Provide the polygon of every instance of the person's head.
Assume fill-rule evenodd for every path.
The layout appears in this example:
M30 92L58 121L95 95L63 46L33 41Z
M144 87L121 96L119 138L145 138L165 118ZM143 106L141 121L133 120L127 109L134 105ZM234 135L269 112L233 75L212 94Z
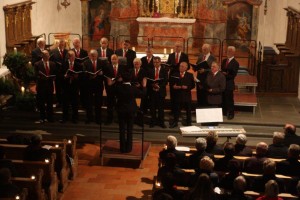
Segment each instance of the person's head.
M194 188L191 189L191 198L189 199L214 199L213 195L214 197L213 185L208 175L204 173L201 173L198 178L194 187Z
M102 49L106 49L108 46L108 39L106 37L102 37L100 40L100 45Z
M123 72L121 75L123 82L130 82L131 80L131 74L128 72Z
M91 49L89 53L89 56L92 61L96 61L98 57L98 53L97 50L93 49Z
M43 50L42 53L42 57L43 61L49 61L50 56L48 51L47 50Z
M161 58L157 56L153 58L153 63L155 68L159 68L161 64Z
M218 136L217 132L213 131L209 131L206 137L207 144L211 145L215 145L216 144L218 140Z
M243 145L245 145L247 142L247 138L245 134L239 134L236 138L236 144Z
M227 142L224 146L223 150L224 150L225 155L230 156L234 156L235 150L234 144Z
M176 42L175 45L175 51L176 53L180 53L182 49L182 44L180 42Z
M204 43L202 46L202 52L205 56L206 55L211 51L211 47L210 44Z
M259 142L256 146L256 155L259 156L265 156L268 150L268 145L264 142Z
M199 151L204 151L206 149L207 145L206 140L204 138L200 138L200 137L196 139L195 142L195 146L198 152Z
M300 146L296 144L292 144L289 146L288 153L288 157L292 158L299 159L300 150Z
M142 64L141 59L139 58L135 58L133 61L134 68L136 69L140 69L140 68Z
M181 62L179 68L180 73L182 73L186 71L187 71L188 67L188 63L186 62Z
M273 144L282 144L284 141L284 137L285 137L284 133L280 132L274 132L273 135Z
M123 49L128 50L129 49L131 44L129 40L125 40L123 43Z
M148 58L149 56L149 58L153 56L153 49L150 47L146 48L145 51Z
M269 175L275 174L276 170L276 164L273 160L269 159L266 159L263 163L263 173Z
M199 167L200 169L205 171L212 172L214 168L214 163L212 159L207 156L205 156L200 160L199 165Z
M234 56L236 51L236 48L233 46L228 46L227 51L227 57L230 58Z
M37 43L37 45L40 49L44 49L45 47L46 42L44 38L38 38Z
M64 49L66 44L64 39L60 39L58 45L59 49L62 50Z
M265 185L265 196L269 198L274 198L278 196L279 192L279 188L277 182L274 180L269 180Z
M177 138L171 135L169 135L166 140L166 145L168 149L174 149L177 145Z
M114 53L111 57L111 61L113 65L117 65L119 61L118 60L118 56L115 54Z
M296 126L292 124L287 123L286 125L285 123L284 131L285 135L295 135L296 133Z
M9 169L7 168L1 168L0 171L0 184L5 184L10 183L11 175L11 173Z
M75 60L75 55L74 51L70 50L68 52L68 60L69 58L70 62L74 62Z
M243 176L239 176L237 177L236 177L233 183L233 186L234 190L239 191L245 192L243 191L245 191L247 187L247 183L245 178Z
M211 72L214 73L215 73L220 70L220 68L217 62L213 61L211 65Z
M31 136L31 144L36 145L40 145L42 141L42 135L38 134L35 134Z
M236 174L240 173L241 169L241 164L238 160L234 159L230 159L232 160L229 160L228 164L227 167L228 165L228 170L232 173Z
M79 38L74 38L73 41L73 45L75 49L80 49L81 45L81 42Z

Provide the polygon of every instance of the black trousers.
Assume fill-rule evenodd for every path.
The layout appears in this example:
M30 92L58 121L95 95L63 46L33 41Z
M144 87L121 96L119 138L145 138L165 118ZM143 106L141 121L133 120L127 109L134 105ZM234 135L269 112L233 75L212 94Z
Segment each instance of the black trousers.
M151 111L151 123L153 124L157 124L155 123L162 125L164 122L164 107L165 97L163 96L158 92L153 91L151 95L150 109ZM158 112L158 116L157 118L157 114Z
M41 90L37 91L38 105L40 113L40 119L42 120L47 119L50 121L54 120L53 119L53 91L48 89L39 89Z
M186 122L187 124L191 124L191 102L184 102L176 101L175 99L174 119L174 122L177 123L178 123L180 113L182 108L184 108L186 112Z
M234 115L234 97L233 90L225 90L223 93L223 102L222 107L224 116L225 115Z
M201 107L206 107L208 105L207 100L207 91L204 89L202 88L201 90L197 85L197 103L198 105L196 106Z
M89 121L93 121L93 108L94 106L95 120L97 122L101 122L101 110L103 99L103 89L96 88L92 88L87 91L87 103L86 108L87 120Z
M107 100L106 98L107 112L107 120L108 122L112 122L113 118L113 114L114 108L116 104L116 99L114 86L107 86L106 88Z
M132 149L132 145L133 135L132 137L133 131L133 126L135 113L126 111L124 112L118 112L119 130L120 149L121 152L130 152Z
M69 118L69 108L71 104L72 112L72 120L78 120L78 103L79 91L78 87L75 87L70 86L63 88L63 96L62 94L63 100L63 120L68 120Z
M55 90L57 103L62 104L62 80L60 78L56 78L55 81Z

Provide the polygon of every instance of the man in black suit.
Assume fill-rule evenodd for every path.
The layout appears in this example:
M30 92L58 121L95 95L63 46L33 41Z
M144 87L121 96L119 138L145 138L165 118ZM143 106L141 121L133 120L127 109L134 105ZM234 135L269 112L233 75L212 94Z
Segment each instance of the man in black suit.
M118 56L114 53L111 57L111 64L108 64L106 68L104 70L104 74L106 77L105 82L107 98L106 97L107 111L107 116L105 124L108 125L112 123L113 121L113 108L115 107L116 103L115 88L118 84L122 83L122 79L121 74L126 71L126 66L122 65L119 64Z
M154 62L154 69L150 70L148 75L147 84L151 84L150 97L150 103L151 117L150 128L157 124L162 128L166 128L166 126L164 122L164 105L166 94L166 86L168 77L168 73L161 65L161 58L159 57L154 57L153 64ZM156 118L156 111L158 111L158 118Z
M210 107L221 107L222 103L222 93L224 92L226 85L226 80L224 75L219 71L220 69L219 65L215 62L212 62L211 67L211 71L208 75L206 79L205 88L207 96L207 102Z
M68 52L65 48L66 46L65 41L64 39L60 39L58 44L58 48L53 49L50 53L50 60L56 64L57 74L57 76L55 80L55 88L57 104L56 105L57 108L61 106L62 104L62 86L63 76L61 76L62 64L65 62L67 53Z
M75 52L71 49L68 53L68 60L65 61L62 66L62 71L61 71L64 77L62 86L63 108L63 117L61 121L61 123L66 123L64 122L68 121L69 115L68 117L69 107L71 103L72 111L72 121L73 123L77 123L78 119L78 107L79 85L79 72L82 72L82 67L75 59Z
M277 163L277 173L280 174L288 176L298 177L299 179L300 175L300 163L298 159L299 159L300 150L300 146L296 144L291 144L288 150L288 158L285 160L281 161Z
M174 119L173 123L170 124L170 128L173 128L178 126L178 122L181 109L181 107L184 107L186 111L186 124L187 126L191 126L191 104L192 102L191 91L195 86L193 74L192 74L188 72L187 73L188 63L184 62L180 62L179 72L174 72L170 77L170 88L173 88L174 91L173 96L173 102L175 103L174 112Z
M226 88L223 94L223 106L222 104L223 110L223 114L227 115L228 120L230 120L234 118L234 97L233 92L235 88L235 85L234 80L237 74L239 68L239 64L235 58L234 56L236 50L234 46L228 46L227 51L227 58L222 61L221 69L226 78Z
M244 162L244 167L243 171L248 172L246 173L251 173L262 174L263 172L263 162L267 159L266 154L268 150L268 145L264 142L259 142L256 146L256 155L252 156L253 157L247 158Z
M37 41L37 48L33 49L31 53L31 62L34 67L35 63L41 60L42 60L43 55L41 54L43 54L42 51L45 50L45 43L46 43L44 38L39 38Z
M81 42L79 38L74 38L73 41L73 48L70 50L74 51L75 55L75 61L81 64L87 59L88 59L88 52L85 50L81 48ZM86 87L87 80L85 76L82 75L84 74L80 74L78 80L79 84L80 96L80 100L82 107L85 107L86 105L86 98L87 94L86 91L87 85Z
M110 64L111 62L111 57L114 53L114 51L112 49L108 48L109 42L107 38L106 37L102 37L104 38L101 38L100 43L100 48L97 49L99 58L105 60L107 60Z
M188 55L181 51L182 49L182 44L181 44L178 42L176 42L175 47L175 52L169 54L168 59L166 64L170 65L169 77L170 76L174 75L172 74L179 71L179 66L181 62L184 62L189 63L189 60ZM173 94L174 96L174 90L171 86L170 88L170 93L171 107L171 111L174 115L174 111L176 106L175 104ZM189 65L188 68L189 70Z
M98 59L98 53L95 49L91 49L89 55L90 59L86 60L83 64L83 68L85 69L87 78L88 79L87 84L87 98L86 113L87 115L86 124L89 124L93 119L93 107L94 105L95 118L95 122L98 124L102 123L101 122L101 111L103 92L103 87L104 89L103 82L103 70L106 66L106 61L101 61L103 60Z
M53 83L55 77L48 77L53 75L57 75L55 63L49 61L49 53L46 49L41 53L43 53L43 57L41 61L36 62L34 67L35 67L37 79L36 88L39 107L40 115L40 123L43 123L48 120L49 122L53 122L53 94L54 90ZM47 107L44 107L46 103Z
M132 69L133 67L133 61L135 57L136 59L136 52L131 49L130 48L130 42L129 40L125 40L123 43L123 48L118 49L115 51L115 55L116 54L121 57L125 57L127 60L127 65L128 69Z
M146 56L142 57L141 60L142 64L141 68L147 73L154 68L153 59L154 58L153 54L153 50L150 46L145 50L146 52ZM143 111L145 114L147 113L149 108L150 108L150 95L148 91L151 90L151 86L149 84L147 88L147 91L144 98L143 97L142 105Z
M138 108L136 102L136 98L142 96L142 91L137 88L133 85L131 85L131 75L129 72L125 72L121 74L123 81L122 83L117 85L116 88L116 98L117 100L116 107L118 114L119 127L120 151L123 153L127 153L131 152L132 148L132 137L134 118Z
M267 153L267 157L270 158L277 158L281 159L282 158L287 158L288 152L288 148L284 143L284 137L285 137L284 133L280 132L274 132L273 135L273 143L269 145L268 151Z
M197 97L198 107L203 107L207 106L207 95L205 87L206 79L209 72L209 69L200 68L197 72L196 79L197 84L196 85L197 93ZM202 53L200 54L196 63L198 65L203 62L205 61L207 62L209 67L211 67L212 62L217 60L216 59L211 53L211 47L209 44L205 43L202 47Z

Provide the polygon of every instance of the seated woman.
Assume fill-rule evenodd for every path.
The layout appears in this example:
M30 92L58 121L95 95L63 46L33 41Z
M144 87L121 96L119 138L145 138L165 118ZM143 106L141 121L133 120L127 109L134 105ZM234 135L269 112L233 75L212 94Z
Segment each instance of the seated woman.
M265 185L265 194L257 198L256 200L283 200L282 198L278 197L279 191L278 185L276 181L274 180L269 180Z

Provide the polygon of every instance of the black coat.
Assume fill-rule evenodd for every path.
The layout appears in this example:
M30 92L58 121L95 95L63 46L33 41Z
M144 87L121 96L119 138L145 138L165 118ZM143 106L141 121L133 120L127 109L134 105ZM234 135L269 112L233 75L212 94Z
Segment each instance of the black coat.
M233 58L228 64L226 68L226 65L227 59L223 59L221 66L221 71L227 73L227 75L225 75L226 79L226 90L233 90L235 89L235 85L234 80L237 74L239 68L239 64L235 58Z
M134 67L133 62L133 61L136 57L136 52L130 49L128 49L126 54L127 62L128 69L130 69ZM123 49L117 49L115 52L115 54L121 57L123 57Z
M205 87L206 90L212 89L212 92L207 92L207 100L208 104L213 105L218 105L222 104L222 94L226 87L226 81L224 76L221 72L217 72L216 76L215 74L214 76L212 72L210 72L207 77Z
M108 48L106 50L106 57L109 63L111 63L111 57L114 53L114 51L112 49ZM101 60L102 56L102 49L100 48L97 49L98 55L98 56Z
M86 74L84 75L88 77L87 85L88 89L94 89L99 91L103 91L103 79L104 81L103 75L98 75L94 78L92 77L94 76L88 73L84 73ZM95 72L94 69L92 61L89 59L83 63L83 70L94 73ZM107 63L106 62L99 59L97 59L97 63L96 70L102 70L102 73L104 68L105 68Z
M177 71L179 71L179 64L182 62L187 62L189 66L189 60L188 55L182 52L181 52L179 60L179 61L176 65L176 53L174 52L170 54L169 54L167 62L167 64L171 65L171 69L170 74L172 74ZM188 70L189 68L188 66Z
M168 82L168 72L162 67L161 66L159 73L159 79L161 79L161 81L159 81L159 88L160 86L159 92L162 97L165 97L166 95L166 86ZM154 80L155 78L155 70L154 68L149 71L148 78L149 78ZM147 80L147 84L150 84L149 87L152 83L153 85L153 81L149 80ZM150 94L154 92L151 88L149 92Z
M46 71L43 60L41 60L36 63L35 64L35 71L37 78L36 90L37 92L41 92L46 90L51 92L52 93L54 92L53 81L55 79L51 78L46 79L41 73L45 74L46 76ZM48 75L56 75L57 73L56 64L50 61L49 62L49 68L50 74Z

